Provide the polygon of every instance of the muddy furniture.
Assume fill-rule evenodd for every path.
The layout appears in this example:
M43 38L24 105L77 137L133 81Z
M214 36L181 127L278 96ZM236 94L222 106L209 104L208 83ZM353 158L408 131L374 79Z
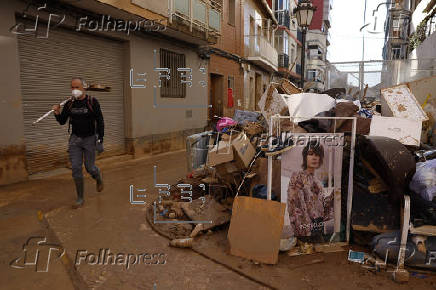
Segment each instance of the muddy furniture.
M400 213L403 202L403 195L408 192L409 181L415 172L416 168L416 163L414 157L406 147L397 140L386 137L358 135L357 144L357 151L354 179L354 190L352 216L352 224L353 230L367 232L377 232L381 233L389 231L398 230L401 225L401 221Z
M414 234L428 236L436 236L436 226L426 225L420 226L415 228L410 221L410 198L407 194L404 197L404 207L402 210L402 217L403 215L401 230L401 241L400 248L398 256L397 267L393 273L393 277L395 281L400 282L404 282L408 281L409 277L408 271L404 268L404 264L406 251L406 246L407 240L409 233Z

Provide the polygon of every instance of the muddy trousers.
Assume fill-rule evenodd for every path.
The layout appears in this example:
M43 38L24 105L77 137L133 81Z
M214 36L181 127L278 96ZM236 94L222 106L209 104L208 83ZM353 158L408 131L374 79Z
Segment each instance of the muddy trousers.
M100 172L99 168L95 164L95 154L96 138L94 135L92 136L82 138L72 134L70 137L69 142L68 148L69 156L72 167L72 176L75 182L78 199L83 199L84 188L82 168L84 162L86 170L93 178L97 180L101 179Z

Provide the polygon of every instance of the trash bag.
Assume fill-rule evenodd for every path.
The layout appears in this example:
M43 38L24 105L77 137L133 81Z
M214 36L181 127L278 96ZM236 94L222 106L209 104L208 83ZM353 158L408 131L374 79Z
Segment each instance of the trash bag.
M411 220L414 226L417 227L424 225L431 225L436 226L436 202L428 201L422 198L419 194L414 193L410 194L411 202Z
M257 122L259 117L261 116L261 114L257 112L247 111L239 110L235 110L235 113L233 119L235 121L239 124L241 125L245 125L248 122Z
M233 126L237 124L234 120L228 117L222 117L224 118L220 118L220 119L217 123L216 127L217 131L221 132L225 127L228 127Z
M187 137L186 141L187 159L187 172L191 172L193 170L198 168L206 163L207 156L208 152L208 147L211 131L208 131L192 135Z
M405 265L410 266L430 269L435 270L436 268L436 237L429 236L427 237L423 236L409 235L406 243L405 260ZM401 242L401 231L396 231L394 232L384 233L374 237L370 245L374 252L383 260L387 257L387 262L396 264L398 260L398 254Z
M267 199L267 186L263 184L258 184L254 186L252 190L252 197L257 198L263 199ZM277 197L273 191L271 194L271 200L277 201L278 200Z
M413 177L408 187L413 191L418 194L424 199L431 202L436 195L436 159L432 159L425 162L420 162L416 164L416 172Z

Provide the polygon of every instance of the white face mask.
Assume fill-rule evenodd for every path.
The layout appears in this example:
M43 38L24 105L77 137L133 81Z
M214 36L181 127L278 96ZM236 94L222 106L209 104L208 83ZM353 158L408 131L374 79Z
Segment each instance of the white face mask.
M73 90L72 91L72 96L76 99L77 99L83 95L83 92L81 90L75 89Z

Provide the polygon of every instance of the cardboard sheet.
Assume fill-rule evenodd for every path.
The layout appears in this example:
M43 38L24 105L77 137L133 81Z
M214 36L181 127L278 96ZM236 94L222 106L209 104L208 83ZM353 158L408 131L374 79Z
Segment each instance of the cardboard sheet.
M280 239L283 227L285 209L286 205L282 203L274 201L270 201L256 198L237 196L234 201L230 226L228 233L228 238L230 245L230 254L268 264L276 264L278 261L278 256L280 244Z

